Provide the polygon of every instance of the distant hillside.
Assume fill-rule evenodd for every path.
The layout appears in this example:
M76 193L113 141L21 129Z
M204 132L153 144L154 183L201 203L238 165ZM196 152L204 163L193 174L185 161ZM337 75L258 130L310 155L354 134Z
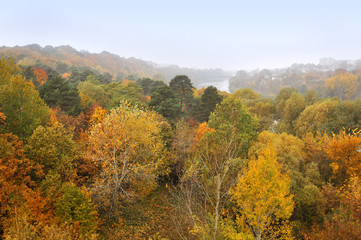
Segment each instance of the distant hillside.
M25 46L5 47L0 47L0 56L12 56L21 65L27 66L39 63L44 64L52 68L61 73L68 71L71 67L97 69L100 72L107 72L111 74L114 79L136 78L147 77L157 80L161 80L168 81L176 75L188 75L192 80L193 84L197 87L205 85L209 82L214 82L214 79L220 79L227 75L222 69L199 69L181 68L175 65L161 66L155 63L134 58L124 58L114 54L104 51L98 54L85 51L78 51L70 46L61 46L57 47L49 46L41 47L38 43Z
M332 58L324 58L320 60L319 64L294 64L288 68L276 69L269 69L257 70L249 72L242 70L238 71L235 76L229 80L229 88L230 92L233 92L240 88L251 88L265 96L275 96L282 88L289 87L293 87L302 92L312 89L317 91L321 95L327 95L325 85L326 80L342 72L349 72L360 78L361 60L357 60L353 61L349 60L336 60Z
M0 47L0 56L13 56L19 65L26 66L45 65L50 67L61 74L70 73L76 68L82 70L93 69L101 73L109 73L114 82L125 79L134 80L139 78L148 77L155 80L160 80L168 82L176 75L186 75L192 80L193 84L196 88L212 85L222 90L227 90L227 84L229 87L229 91L233 92L240 88L251 88L265 96L275 96L283 87L293 87L297 89L301 92L312 89L317 91L322 96L329 95L325 86L326 80L342 71L346 71L351 73L360 78L361 60L349 61L351 60L336 60L332 58L324 58L320 60L319 64L294 64L287 68L277 69L267 69L248 71L240 70L233 77L229 77L231 74L221 69L198 69L184 68L174 65L169 65L165 66L149 61L133 58L126 58L104 51L101 53L91 53L87 51L79 51L69 46L61 46L57 47L49 46L41 47L38 43L25 46L5 47Z

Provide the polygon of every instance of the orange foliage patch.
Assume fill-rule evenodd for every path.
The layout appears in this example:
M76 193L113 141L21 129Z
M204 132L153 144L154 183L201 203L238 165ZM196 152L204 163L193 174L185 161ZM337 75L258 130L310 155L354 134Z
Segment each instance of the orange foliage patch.
M87 130L88 126L88 121L87 116L83 113L76 117L69 115L63 113L60 108L54 108L56 109L52 109L51 116L51 125L55 126L59 123L61 123L67 129L71 131L74 131L74 135L76 139L79 139L83 132Z
M326 151L333 162L332 162L331 166L335 175L342 175L348 177L354 175L361 177L361 139L360 137L361 131L352 131L352 133L347 133L343 130L340 134L334 135L332 140L329 145Z
M5 124L6 117L1 111L0 114L0 124Z
M64 79L68 80L71 75L71 73L66 73L68 72L65 73L61 75Z
M40 85L44 84L47 79L47 75L45 70L42 68L38 68L32 67L31 69L34 73L35 77L36 75L37 81L38 81Z
M57 112L59 110L54 109L50 109L50 125L55 126L57 126L59 122L58 123Z
M130 80L127 79L123 80L122 84L126 85L127 84L131 83L135 83L135 81L131 81L131 80Z
M26 199L30 213L30 217L32 221L36 221L41 224L48 224L52 222L53 220L53 212L49 205L48 200L43 198L40 191L36 191L38 192L32 192L31 194L27 194Z
M151 96L145 96L145 102L149 102L151 100Z
M26 158L23 150L22 143L17 136L10 134L0 134L0 215L6 215L14 210L14 206L22 205L22 195L26 195L26 193L31 191L30 187L35 185L35 182L31 178L31 174L35 174L36 177L42 177L42 172L39 166L37 166L30 160Z
M210 133L215 131L214 129L209 127L207 123L208 122L205 122L201 124L198 127L197 132L195 138L195 142L198 143L200 142L202 138L206 133Z

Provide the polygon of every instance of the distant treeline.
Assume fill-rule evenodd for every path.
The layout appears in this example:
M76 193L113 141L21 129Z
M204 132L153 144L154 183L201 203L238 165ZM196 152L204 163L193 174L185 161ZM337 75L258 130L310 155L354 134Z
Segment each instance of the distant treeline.
M227 75L222 69L199 69L183 68L173 65L161 66L155 63L134 58L125 58L105 51L98 54L85 51L78 51L70 46L61 46L57 47L49 46L42 47L37 44L24 46L6 47L0 47L0 56L8 57L13 56L18 64L24 66L33 66L37 64L44 64L56 70L59 74L70 73L74 67L84 70L89 69L96 70L102 73L107 73L111 75L113 80L123 80L125 79L134 80L145 77L168 82L176 75L187 75L193 80L193 84L198 88L198 85Z
M293 64L290 68L268 70L270 69L257 70L249 72L242 70L237 72L236 75L229 80L229 88L230 92L233 92L240 88L251 88L265 96L274 96L283 88L288 87L292 87L296 89L301 93L304 93L308 90L314 90L322 97L337 97L343 100L349 100L361 97L361 60L353 61L339 60L335 60L331 58L324 58L326 59L321 59L319 64Z

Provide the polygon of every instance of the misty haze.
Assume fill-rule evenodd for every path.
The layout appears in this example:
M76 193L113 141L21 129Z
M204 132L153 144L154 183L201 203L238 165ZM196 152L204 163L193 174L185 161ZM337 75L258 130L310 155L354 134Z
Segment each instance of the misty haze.
M361 47L361 2L352 0L338 1L188 1L113 1L27 1L3 1L0 25L0 239L126 239L223 240L250 239L354 240L361 239Z

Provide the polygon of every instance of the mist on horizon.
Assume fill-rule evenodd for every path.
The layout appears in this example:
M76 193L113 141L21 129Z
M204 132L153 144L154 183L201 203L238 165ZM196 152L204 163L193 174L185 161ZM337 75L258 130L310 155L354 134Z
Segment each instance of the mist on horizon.
M182 67L195 68L218 68L235 71L242 69L251 70L289 67L293 63L317 63L322 57L332 57L336 59L348 59L352 60L361 58L361 49L358 45L361 41L361 17L357 10L361 7L360 1L346 1L341 4L336 1L304 1L300 2L270 1L247 2L241 1L184 1L180 2L146 1L127 2L109 1L96 2L72 1L67 0L59 4L43 1L30 2L26 1L7 2L3 3L3 9L6 9L0 17L0 30L2 34L0 45L13 46L20 46L37 43L43 46L50 45L54 46L69 45L77 49L84 49L90 52L98 52L107 51L126 58L133 57L162 64L175 64Z

